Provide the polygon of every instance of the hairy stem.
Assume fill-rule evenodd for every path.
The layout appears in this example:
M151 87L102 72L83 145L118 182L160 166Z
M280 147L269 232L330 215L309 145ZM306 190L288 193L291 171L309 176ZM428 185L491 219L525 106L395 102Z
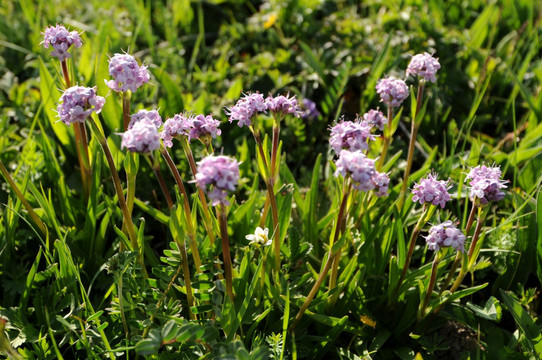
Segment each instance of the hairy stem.
M226 284L226 292L232 302L233 300L232 265L230 252L228 232L226 211L222 205L217 207L217 217L218 217L221 234L222 249L223 257L224 269L224 273Z
M421 106L423 97L424 85L423 79L419 84L418 89L416 101L417 101L414 119L411 119L411 133L408 151L407 162L400 194L400 199L398 204L398 208L402 207L406 195L406 191L409 181L415 148L417 134L419 127L419 123L416 122Z
M173 201L170 194L160 169L160 166L158 158L155 158L151 152L147 157L151 166L152 169L157 179L163 194L166 200L168 207L170 211L173 206Z
M338 214L333 241L330 245L329 251L328 251L326 263L321 271L317 280L311 289L305 301L296 315L295 319L289 329L290 332L293 332L300 321L305 312L308 308L314 297L324 281L331 266L335 255L333 251L333 246L339 238L340 226L343 220L347 215L346 206L350 190L349 186L343 188L343 195Z
M392 136L391 132L392 128L393 112L393 108L390 103L387 103L387 112L388 122L386 127L383 133L383 146L378 164L376 170L380 171L384 165L387 154L388 148L391 142L391 136Z
M419 319L421 319L425 317L425 312L430 300L436 281L437 273L438 271L439 255L437 252L433 261L431 275L429 285L425 296L424 301L419 314Z

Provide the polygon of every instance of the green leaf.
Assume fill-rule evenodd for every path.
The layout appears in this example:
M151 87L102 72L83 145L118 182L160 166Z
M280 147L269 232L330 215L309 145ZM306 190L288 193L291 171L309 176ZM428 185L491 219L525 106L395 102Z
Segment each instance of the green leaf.
M500 293L503 299L506 308L512 315L520 328L525 335L528 345L539 359L542 355L542 335L539 328L528 313L514 296L511 292L507 292L501 289L500 288Z
M72 143L67 125L60 121L57 115L56 108L61 95L57 88L57 86L53 77L47 69L43 61L40 56L39 60L40 82L39 81L44 112L51 128L63 146L69 151L73 153L74 147Z
M470 302L467 302L467 307L473 311L477 315L483 318L490 320L499 322L502 317L502 308L499 301L495 297L491 296L485 304L483 308L480 307Z

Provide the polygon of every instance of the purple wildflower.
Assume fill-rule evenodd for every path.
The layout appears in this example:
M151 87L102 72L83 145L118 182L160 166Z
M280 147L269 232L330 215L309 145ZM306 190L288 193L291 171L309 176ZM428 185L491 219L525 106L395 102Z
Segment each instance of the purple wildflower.
M377 92L381 98L381 102L386 102L389 106L396 107L400 106L403 101L409 96L409 92L406 83L402 80L390 77L378 80L376 87Z
M504 180L501 180L501 172L500 167L488 167L483 164L471 169L465 180L470 180L470 192L469 197L474 201L475 197L479 199L481 204L486 204L490 201L498 201L503 199L505 195L501 189L507 187Z
M211 192L207 191L212 206L219 205L229 205L229 201L226 199L227 191L234 191L239 180L239 165L236 160L226 156L213 156L212 155L204 158L198 162L197 167L196 181L199 187L204 188L208 185L214 186Z
M373 177L376 173L374 165L375 161L366 157L366 155L359 151L354 151L342 150L338 158L335 163L337 168L334 174L337 177L340 173L343 177L350 176L354 182L353 188L363 191L369 191L375 188L375 184L373 182Z
M60 98L61 103L57 107L57 111L61 121L68 125L77 122L83 123L93 112L98 113L100 112L105 102L105 98L100 96L96 95L96 87L93 88L74 86L67 89Z
M306 99L303 99L303 105L304 111L302 111L301 116L304 119L311 119L318 118L316 117L320 116L320 112L317 109L316 103L309 99L304 98Z
M199 139L203 142L210 141L211 138L215 138L221 134L221 130L219 129L220 121L215 119L210 115L205 116L200 114L195 117L191 120L193 126L189 133L189 139Z
M128 130L130 130L133 126L136 123L143 120L149 121L155 125L158 129L162 124L162 120L157 110L147 110L143 109L132 115L131 116L131 120L128 126Z
M388 120L381 111L372 109L363 115L362 120L362 121L371 126L376 126L381 131L383 131L385 126L388 122Z
M145 119L134 123L130 129L122 134L121 148L127 148L130 152L147 153L152 152L160 147L160 138L158 133L158 129L152 121Z
M430 203L436 206L440 205L442 209L445 207L446 203L451 200L448 190L451 186L447 181L441 180L437 180L437 174L429 174L427 177L420 180L419 183L415 184L412 190L413 195L414 195L412 200L415 202L417 201L421 204Z
M230 123L237 119L239 127L246 126L251 126L251 119L259 112L267 112L267 105L264 99L262 94L258 93L254 93L250 94L247 94L236 103L232 108L226 109L226 113L229 117Z
M437 58L432 57L429 53L425 52L424 54L418 54L413 56L407 68L406 72L406 76L412 75L415 76L419 76L423 78L427 81L436 82L435 73L440 69L440 65Z
M41 43L45 48L49 48L49 46L53 46L54 50L51 54L52 56L57 57L61 61L71 57L71 54L67 51L72 45L76 47L82 47L82 42L80 35L77 31L73 31L69 32L64 26L60 25L56 25L55 27L51 26L45 29L45 30L42 34L44 35L44 39Z
M387 173L382 173L374 171L376 172L372 175L371 180L374 186L374 190L377 196L379 197L383 197L388 195L389 187L389 181L390 181L389 177Z
M115 91L130 91L134 92L141 86L149 81L149 76L146 66L139 66L134 57L128 54L120 54L116 53L109 61L109 73L114 79L109 81L105 80L108 87Z
M297 100L295 96L289 97L289 93L287 96L281 95L275 97L269 96L266 98L265 102L267 109L274 113L281 114L281 115L292 114L296 116L296 117L300 117L301 111L298 106Z
M176 114L173 118L169 118L164 122L160 136L165 146L170 147L173 145L172 140L178 136L189 136L190 133L193 127L193 123L191 115L185 113L181 114Z
M359 122L346 121L342 121L331 128L330 145L337 155L344 149L352 151L365 150L369 149L368 140L374 140L375 136L370 133L370 126Z
M438 251L442 247L452 247L456 250L462 252L464 251L464 243L466 238L464 234L458 229L453 225L451 221L446 221L446 222L431 227L429 231L429 235L426 237L426 241L430 250Z

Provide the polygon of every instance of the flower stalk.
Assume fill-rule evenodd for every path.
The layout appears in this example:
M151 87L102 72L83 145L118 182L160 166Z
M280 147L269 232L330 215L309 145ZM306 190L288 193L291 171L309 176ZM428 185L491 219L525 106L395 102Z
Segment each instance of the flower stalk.
M324 281L332 265L335 256L338 251L333 252L333 246L337 241L341 232L341 224L346 221L347 213L347 204L350 191L350 186L349 184L343 188L343 194L337 218L333 240L329 248L326 262L320 273L316 282L311 289L305 301L296 315L294 322L290 325L289 331L293 333L295 329L314 298L314 297Z
M436 281L438 270L438 266L440 258L440 252L436 252L432 265L431 275L429 283L425 297L421 308L418 314L418 321L425 317L426 313L426 309L431 297Z
M226 208L225 210L224 204L217 207L217 217L218 217L221 235L222 250L224 267L224 273L226 285L226 292L230 300L233 301L233 293L232 266L229 243Z

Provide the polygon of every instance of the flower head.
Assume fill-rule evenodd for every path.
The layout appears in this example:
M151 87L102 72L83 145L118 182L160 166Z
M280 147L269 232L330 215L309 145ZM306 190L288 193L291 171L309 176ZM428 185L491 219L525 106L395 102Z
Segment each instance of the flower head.
M343 149L352 151L365 150L369 149L368 140L374 140L375 136L370 133L371 126L363 123L348 121L342 121L331 128L330 146L338 155Z
M412 200L415 202L417 201L421 204L430 203L436 206L440 205L442 209L445 207L446 203L451 200L448 190L451 186L447 181L441 180L437 180L437 174L430 173L427 177L420 180L419 183L415 184L412 190L413 195L414 195Z
M501 180L501 172L500 167L488 167L484 165L480 165L471 169L465 180L470 180L470 192L469 197L474 201L475 197L479 199L481 204L486 204L491 201L498 201L503 199L505 195L501 189L507 187L504 180Z
M437 58L432 57L429 53L425 52L424 54L418 54L413 56L407 68L406 72L406 76L412 75L415 76L419 76L423 78L427 81L436 82L435 73L440 69L440 65Z
M212 138L215 138L221 134L221 130L219 129L220 121L216 120L210 115L205 116L200 114L196 116L191 119L192 127L189 133L189 139L199 139L203 142L208 141Z
M61 121L68 125L69 125L75 122L79 122L83 123L93 112L98 113L100 112L105 102L105 98L100 96L96 95L96 87L93 88L74 86L67 89L60 98L61 103L57 107L57 111Z
M227 191L234 191L239 180L239 165L236 160L226 156L213 156L212 155L204 158L198 162L197 167L196 181L201 188L205 188L209 185L213 186L212 192L207 190L208 195L211 200L211 205L215 206L220 204L225 205L229 205L229 201L226 199Z
M354 183L353 188L363 191L368 191L375 188L375 183L373 183L373 177L376 173L375 168L375 161L366 157L367 156L360 151L355 151L341 150L339 157L335 162L337 168L335 174L336 178L340 173L343 177L350 176Z
M127 148L130 152L148 153L158 149L160 146L160 138L158 133L158 129L152 121L145 119L133 124L131 128L122 134L121 148Z
M303 99L303 106L304 110L302 111L301 116L304 119L312 119L316 118L320 116L320 112L318 110L315 102L309 99L304 98L306 99Z
M168 147L172 147L173 143L172 142L173 138L180 136L189 136L193 126L192 115L185 113L181 114L176 114L173 118L169 118L164 122L160 136L163 141L164 145Z
M129 90L134 92L141 86L149 81L149 76L146 66L139 66L134 57L128 54L120 54L116 53L109 61L109 73L113 78L113 80L105 81L108 87L115 91L119 91L123 92Z
M389 177L387 173L383 173L377 172L375 171L371 178L372 184L373 182L375 192L378 197L383 197L388 195L389 187L389 181L390 181Z
M162 124L162 119L157 110L147 110L143 109L132 115L131 116L131 120L128 126L128 130L132 128L134 124L140 121L145 120L149 121L155 125L158 129Z
M254 234L246 235L246 240L250 240L249 245L264 246L266 246L271 245L272 241L268 237L269 230L268 228L262 229L261 227L257 227Z
M409 92L406 83L402 80L391 77L378 80L376 87L376 92L380 95L381 101L387 103L389 106L396 107L400 106L403 101L409 96Z
M254 93L250 94L247 94L236 103L232 108L226 109L226 113L229 117L230 123L237 119L239 127L246 126L251 126L251 119L259 112L267 112L267 105L264 99L262 94L258 93Z
M434 226L430 228L429 233L427 237L425 237L429 249L436 251L443 247L452 247L456 250L462 252L464 251L464 244L466 237L460 230L455 227L451 221L447 221L445 222Z
M372 109L365 113L362 117L362 122L366 123L368 125L372 126L376 126L381 131L383 131L385 126L388 122L388 120L381 111Z
M80 35L77 31L73 31L69 32L64 26L60 25L55 26L51 26L45 29L45 30L42 34L44 35L44 39L41 43L45 48L49 48L49 46L53 46L54 50L51 54L52 56L57 57L60 61L64 61L66 58L70 58L71 54L67 51L72 45L76 47L82 47L82 42Z
M287 96L281 95L275 97L269 96L266 98L265 102L267 109L274 113L277 113L283 115L288 114L292 114L296 116L296 117L300 117L301 111L298 106L297 100L295 96L289 97L289 93Z

